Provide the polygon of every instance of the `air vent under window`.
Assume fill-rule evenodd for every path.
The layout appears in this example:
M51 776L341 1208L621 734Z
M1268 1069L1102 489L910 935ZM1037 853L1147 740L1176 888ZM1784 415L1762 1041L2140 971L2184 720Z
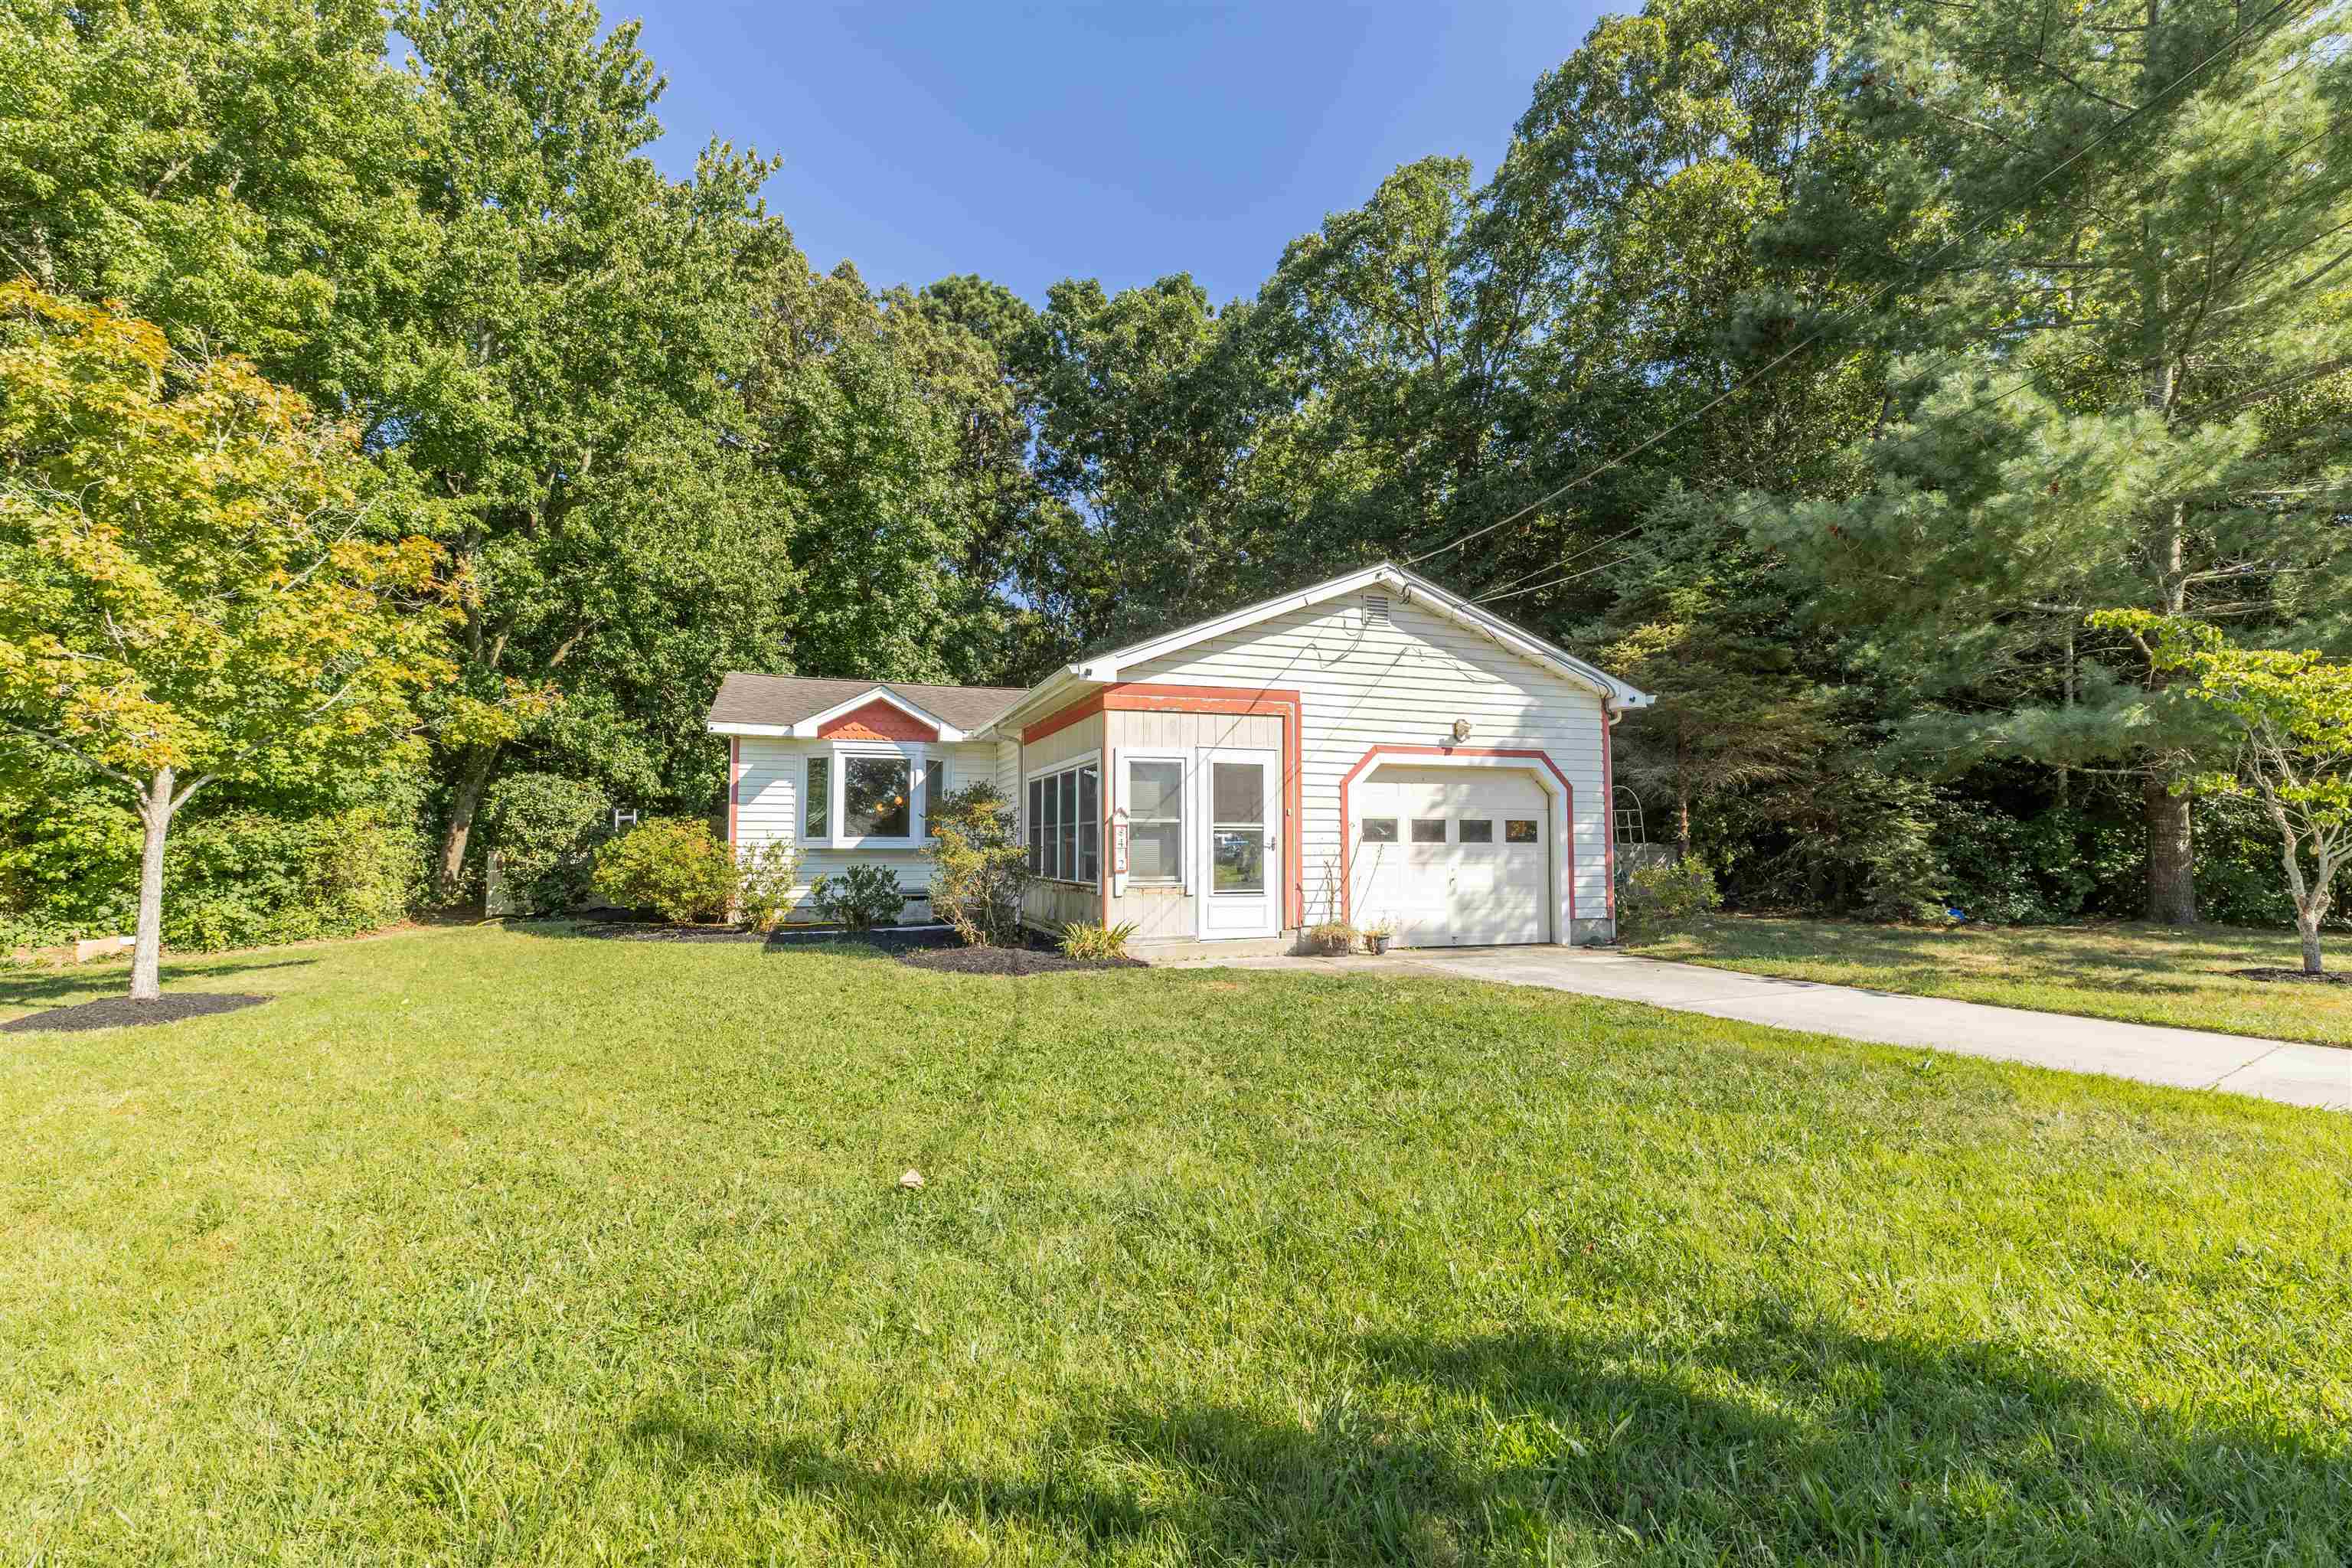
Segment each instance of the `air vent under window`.
M1364 595L1360 601L1361 623L1365 627L1391 626L1390 601L1386 595Z

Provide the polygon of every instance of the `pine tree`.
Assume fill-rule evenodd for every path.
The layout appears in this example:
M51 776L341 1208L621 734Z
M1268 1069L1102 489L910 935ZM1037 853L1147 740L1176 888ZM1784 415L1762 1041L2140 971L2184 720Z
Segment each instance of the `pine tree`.
M2352 325L2345 288L2352 255L2352 82L2332 11L2294 0L2242 7L2212 0L1989 0L1897 7L1843 67L1835 83L1846 124L1778 242L1784 254L1834 258L1837 284L1877 279L1885 308L1866 330L1881 345L1912 350L1887 385L1887 419L1858 447L1851 498L1766 509L1758 533L1819 573L1831 615L1873 628L1875 658L1934 710L1911 733L1954 763L1993 753L2124 768L2139 779L2147 837L2146 914L2169 923L2196 919L2187 779L2211 737L2136 642L2084 625L2092 611L2127 607L2340 647L2352 564L2336 502Z

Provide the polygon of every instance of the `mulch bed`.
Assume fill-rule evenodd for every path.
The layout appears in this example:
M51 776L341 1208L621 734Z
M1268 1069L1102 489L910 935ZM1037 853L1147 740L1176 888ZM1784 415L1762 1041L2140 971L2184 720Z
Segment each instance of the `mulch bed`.
M2237 968L2229 972L2233 977L2269 982L2294 982L2343 984L2352 984L2352 973L2326 973L2314 974L2298 968L2280 967Z
M900 962L927 970L971 974L1024 975L1057 972L1149 967L1142 961L1131 958L1090 961L1072 959L1057 952L1024 948L957 947L900 953Z
M40 1030L79 1030L164 1024L190 1017L233 1012L272 1000L264 994L180 992L148 1002L121 995L44 1011L0 1024L0 1032L13 1033Z
M763 942L768 940L764 933L738 927L676 925L661 922L600 921L583 924L570 934L585 939L677 942Z

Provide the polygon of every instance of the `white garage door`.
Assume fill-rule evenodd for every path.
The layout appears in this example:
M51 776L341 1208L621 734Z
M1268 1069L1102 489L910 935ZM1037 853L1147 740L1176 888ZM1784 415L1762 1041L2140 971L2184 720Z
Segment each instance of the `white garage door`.
M1352 905L1360 929L1387 922L1400 946L1438 946L1548 942L1551 824L1549 796L1526 771L1482 768L1417 768L1396 765L1377 769L1350 792Z

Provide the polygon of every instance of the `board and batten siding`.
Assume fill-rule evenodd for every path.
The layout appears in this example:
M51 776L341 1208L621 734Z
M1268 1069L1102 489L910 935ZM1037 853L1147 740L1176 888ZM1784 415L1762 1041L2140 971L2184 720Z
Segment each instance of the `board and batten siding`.
M825 742L744 737L739 740L740 773L735 785L736 844L751 847L776 839L798 840L801 798L807 756L830 750ZM808 848L803 853L790 920L807 921L816 919L807 897L815 879L841 872L856 863L886 866L897 872L901 889L917 894L928 888L931 865L919 846L885 847ZM950 792L980 779L997 777L998 748L987 742L962 742L931 748L932 754L946 757ZM915 903L907 908L902 920L929 920L928 904Z
M1186 763L1185 856L1196 890L1204 888L1208 868L1201 863L1202 791L1196 765L1198 750L1208 748L1256 749L1276 753L1277 772L1283 745L1283 721L1279 716L1113 710L1105 715L1107 737L1113 754L1121 760L1134 752L1179 754ZM1111 923L1134 923L1136 942L1192 941L1197 937L1197 908L1182 886L1154 886L1129 881L1128 893L1111 899ZM1125 804L1126 784L1123 760L1114 804ZM1276 810L1282 797L1276 789Z
M1341 595L1200 643L1121 672L1122 681L1296 689L1301 696L1302 870L1307 922L1338 918L1341 781L1374 746L1444 746L1456 719L1470 721L1467 749L1542 750L1570 781L1572 794L1573 901L1580 937L1608 918L1608 807L1603 773L1603 714L1599 693L1391 592L1387 625L1364 625L1359 595Z

